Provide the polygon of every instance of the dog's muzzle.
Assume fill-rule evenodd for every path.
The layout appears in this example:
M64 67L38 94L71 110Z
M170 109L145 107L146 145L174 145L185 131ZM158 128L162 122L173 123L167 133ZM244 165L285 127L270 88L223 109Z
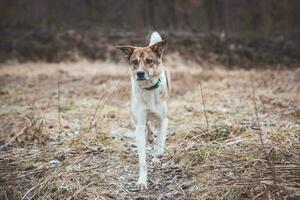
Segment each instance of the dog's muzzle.
M137 71L136 76L138 81L139 80L140 81L147 80L147 73L144 71Z

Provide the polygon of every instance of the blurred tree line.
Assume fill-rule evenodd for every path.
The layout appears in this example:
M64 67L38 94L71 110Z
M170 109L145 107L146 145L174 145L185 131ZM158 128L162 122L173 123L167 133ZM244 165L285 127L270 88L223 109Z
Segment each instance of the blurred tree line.
M298 31L300 26L300 0L0 0L0 26L15 25L43 26L52 27L70 27L82 24L94 25L105 30L120 30L137 32L152 29L175 31L206 32L223 32L234 34L242 34L246 33L255 34L280 34L290 32Z
M231 66L244 66L248 67L261 65L284 66L300 66L300 0L0 0L0 63L8 60L33 61L44 60L48 62L59 62L65 60L77 60L83 57L92 60L121 60L121 55L113 46L125 44L146 45L145 35L151 31L156 30L160 31L163 35L168 37L168 53L177 52L185 59L190 59L200 63L208 62Z

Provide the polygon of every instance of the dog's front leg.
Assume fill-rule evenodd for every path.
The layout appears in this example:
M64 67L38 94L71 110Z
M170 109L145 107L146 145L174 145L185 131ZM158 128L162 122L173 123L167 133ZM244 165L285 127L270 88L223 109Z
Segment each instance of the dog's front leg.
M139 178L137 184L141 189L146 189L147 187L147 173L146 154L146 114L144 113L140 113L140 116L138 117L137 124L135 132L136 142L138 151L139 163Z

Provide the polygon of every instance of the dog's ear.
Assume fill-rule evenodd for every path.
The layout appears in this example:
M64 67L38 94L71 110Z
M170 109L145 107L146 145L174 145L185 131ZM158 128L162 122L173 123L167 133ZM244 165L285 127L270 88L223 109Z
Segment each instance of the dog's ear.
M150 46L151 49L156 53L159 58L162 56L164 46L166 45L166 40L162 40L162 41L156 43Z
M130 46L117 46L116 48L120 49L123 53L125 57L125 58L129 59L133 52L135 48L136 47Z

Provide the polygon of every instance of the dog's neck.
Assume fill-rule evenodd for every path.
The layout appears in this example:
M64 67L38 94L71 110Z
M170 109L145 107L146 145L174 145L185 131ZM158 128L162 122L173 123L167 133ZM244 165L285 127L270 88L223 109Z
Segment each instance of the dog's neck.
M159 84L160 76L159 74L159 76L150 78L149 80L143 81L137 81L135 80L137 86L141 89L148 90L155 89L159 86L156 84Z
M143 88L146 90L153 90L159 87L161 83L161 79L159 78L157 82L152 86L147 88Z

